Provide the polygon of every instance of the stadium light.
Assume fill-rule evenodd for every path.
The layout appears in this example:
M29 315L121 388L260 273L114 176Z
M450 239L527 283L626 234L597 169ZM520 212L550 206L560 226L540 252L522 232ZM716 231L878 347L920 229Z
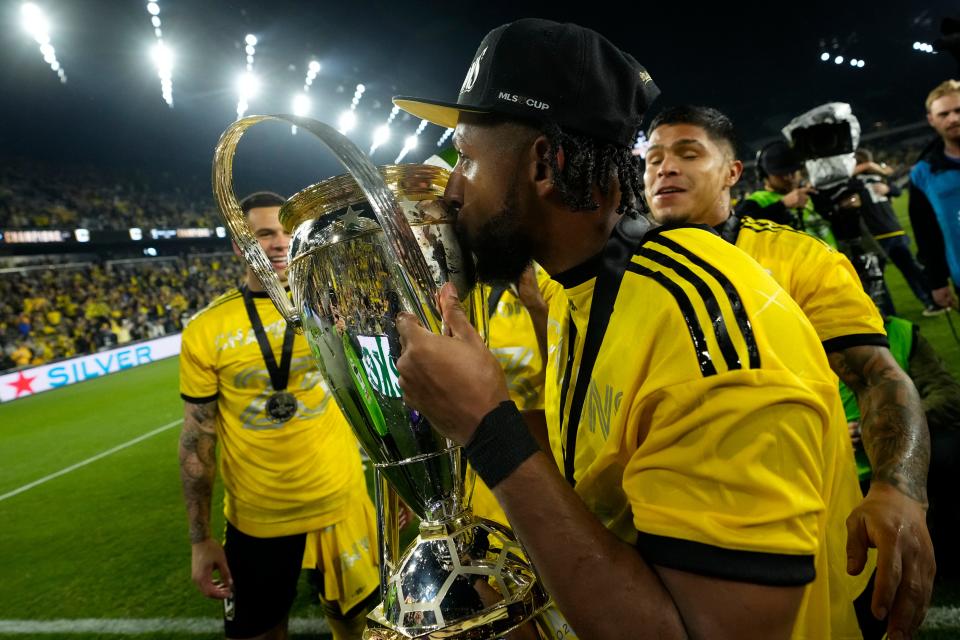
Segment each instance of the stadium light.
M238 80L238 92L241 97L249 99L250 98L255 97L259 89L259 80L252 72L248 71L242 74Z
M374 133L373 142L369 154L371 155L381 146L388 142L391 136L390 132L390 128L388 124L384 124L377 128Z
M356 126L357 119L356 115L352 109L343 112L338 121L338 127L340 132L345 134L351 130Z
M404 142L403 148L395 160L393 164L399 164L408 153L416 148L417 144L417 135L411 135L406 138Z
M308 64L308 66L303 88L304 93L308 92L314 80L321 69L321 66L319 62L315 60L311 60Z
M365 91L365 85L361 84L356 85L356 89L351 102L351 109L355 109L358 105Z
M371 155L382 145L389 141L390 135L390 126L400 111L399 107L394 106L391 111L385 123L375 131L373 143L368 154ZM382 141L378 139L382 137Z
M50 66L52 71L56 72L61 83L66 83L67 79L64 69L57 59L55 50L50 41L49 28L49 23L41 9L33 3L26 3L21 6L21 17L23 29L38 43L42 59Z
M244 38L246 58L246 71L241 76L238 82L238 90L237 119L241 119L246 112L249 106L249 100L257 94L259 90L259 81L253 73L255 49L258 39L254 34L247 33Z
M173 108L172 77L173 55L162 39L160 12L159 5L155 0L151 0L147 5L147 10L151 17L151 23L154 28L154 33L157 41L153 48L151 53L161 84L161 96L168 105Z
M45 16L38 6L32 3L25 3L21 8L22 22L24 29L39 43L49 42L49 26Z
M239 98L237 108L237 119L243 118L249 105L249 100L257 95L259 88L259 79L249 70L243 73L238 80L237 85L238 94Z
M345 134L355 127L357 120L356 116L354 112L360 101L365 90L364 84L358 84L354 93L349 110L341 114L339 121L339 128L340 132Z
M172 54L169 48L162 41L155 44L153 50L153 55L154 61L158 68L172 68Z
M439 148L443 146L445 142L449 139L454 131L454 128L447 128L442 135L438 141L436 146Z
M246 61L247 65L246 67L248 72L252 72L254 63L254 58L256 50L256 45L258 41L255 35L251 34L247 34L244 39L245 45Z
M842 64L844 60L843 56L837 55L834 59L835 64L840 65L838 64Z
M820 57L821 61L828 61L831 55L827 52L823 52Z
M306 116L310 109L310 99L304 93L299 93L294 98L292 104L292 110L294 115L299 116Z
M414 134L405 139L403 148L394 163L396 164L402 161L409 151L416 149L418 142L418 138L419 136L429 123L425 120L421 120L420 124Z
M169 106L173 107L172 82L173 54L169 47L160 39L154 46L152 52L152 56L157 70L157 74L161 82L162 97Z
M299 94L295 95L292 102L292 113L296 116L304 117L310 112L310 100L308 96L300 92ZM296 136L297 130L297 125L291 125L291 134Z
M862 68L866 65L865 64L864 60L860 59L862 60L858 60L857 66L860 68Z

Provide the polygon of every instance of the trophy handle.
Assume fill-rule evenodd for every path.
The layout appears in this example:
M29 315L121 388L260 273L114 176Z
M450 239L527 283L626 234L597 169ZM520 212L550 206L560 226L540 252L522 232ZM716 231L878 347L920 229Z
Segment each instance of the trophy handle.
M400 205L378 170L360 149L345 136L330 126L313 119L286 114L249 116L234 122L222 135L216 147L213 166L214 194L226 223L245 258L261 281L274 303L288 321L302 331L300 315L288 298L265 254L251 233L237 201L233 188L232 164L236 147L245 130L258 123L267 120L279 120L309 131L320 140L352 176L366 197L383 232L395 264L406 272L408 282L420 304L415 311L424 326L437 326L440 315L436 302L437 287Z
M288 297L278 277L264 251L250 230L234 191L233 178L233 159L239 139L248 128L262 120L272 119L268 116L252 116L234 122L222 135L215 150L212 172L213 191L222 217L246 262L250 266L286 322L302 332L302 324L300 315Z

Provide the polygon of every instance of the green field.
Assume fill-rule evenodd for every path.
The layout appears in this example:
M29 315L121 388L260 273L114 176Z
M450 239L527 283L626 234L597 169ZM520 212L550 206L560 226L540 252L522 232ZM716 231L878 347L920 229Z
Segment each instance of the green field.
M0 636L89 638L133 636L139 638L220 638L219 604L197 594L189 578L190 551L180 489L176 450L182 404L177 394L177 360L170 359L0 406ZM897 271L888 268L888 279L901 315L920 324L924 334L937 348L956 376L960 376L960 346L952 339L946 317L925 318ZM923 633L924 638L960 637L960 624L948 621L960 603L960 583L939 581L934 601L940 608L929 618L932 628ZM316 637L322 627L319 608L313 603L304 580L292 615L296 637ZM86 461L75 469L12 495L16 490ZM34 624L46 620L43 634ZM222 529L222 515L215 524L215 531Z

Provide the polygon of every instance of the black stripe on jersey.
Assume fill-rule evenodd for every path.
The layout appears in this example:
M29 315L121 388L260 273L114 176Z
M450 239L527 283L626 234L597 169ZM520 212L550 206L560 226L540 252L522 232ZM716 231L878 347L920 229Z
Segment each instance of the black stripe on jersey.
M889 343L887 337L882 334L851 334L837 337L826 340L822 342L824 349L827 353L842 351L848 348L858 346L877 346L889 348Z
M188 402L195 404L205 404L211 402L215 400L219 397L219 392L218 392L210 396L202 397L195 397L191 396L181 393L180 395L182 399Z
M656 272L632 262L627 265L626 270L639 275L651 278L665 288L676 300L683 316L690 334L702 375L707 376L715 375L717 371L712 361L706 341L705 335L695 312L692 304L683 289L662 273Z
M760 368L761 364L759 351L751 323L738 292L732 282L718 269L676 242L660 234L650 240L654 243L663 246L683 256L704 270L717 280L726 294L747 347L750 368Z
M674 271L677 275L693 285L703 301L708 313L714 332L727 366L728 370L742 369L740 358L729 335L724 317L718 301L712 290L704 280L687 267L673 258L645 247L639 250L639 255ZM655 239L652 244L656 244Z
M748 229L756 233L767 232L784 232L798 234L811 239L833 249L833 248L822 239L804 231L790 226L765 219L758 219L748 216L743 216L741 219L740 229Z
M647 562L665 567L717 578L774 586L800 586L811 582L815 579L814 556L735 550L693 541L639 532L636 547Z

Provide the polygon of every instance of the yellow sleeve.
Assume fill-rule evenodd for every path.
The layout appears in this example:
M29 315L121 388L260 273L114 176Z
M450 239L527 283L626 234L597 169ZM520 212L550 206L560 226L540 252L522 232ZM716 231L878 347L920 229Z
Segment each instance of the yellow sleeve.
M218 377L215 365L213 346L203 330L202 323L196 317L193 322L189 323L182 334L179 362L180 392L182 398L187 401L197 403L210 402L218 397L219 389Z
M829 413L818 396L788 371L735 370L660 389L634 401L630 411L643 441L627 462L622 484L632 509L640 550L649 562L700 574L731 577L761 584L800 585L814 580L814 557L818 550L818 520L825 507L822 497L824 470L822 443Z
M816 240L804 238L804 250L797 252L793 286L789 292L812 323L819 338L828 352L864 344L887 346L886 334L882 318L876 306L866 293L852 264L845 255Z

